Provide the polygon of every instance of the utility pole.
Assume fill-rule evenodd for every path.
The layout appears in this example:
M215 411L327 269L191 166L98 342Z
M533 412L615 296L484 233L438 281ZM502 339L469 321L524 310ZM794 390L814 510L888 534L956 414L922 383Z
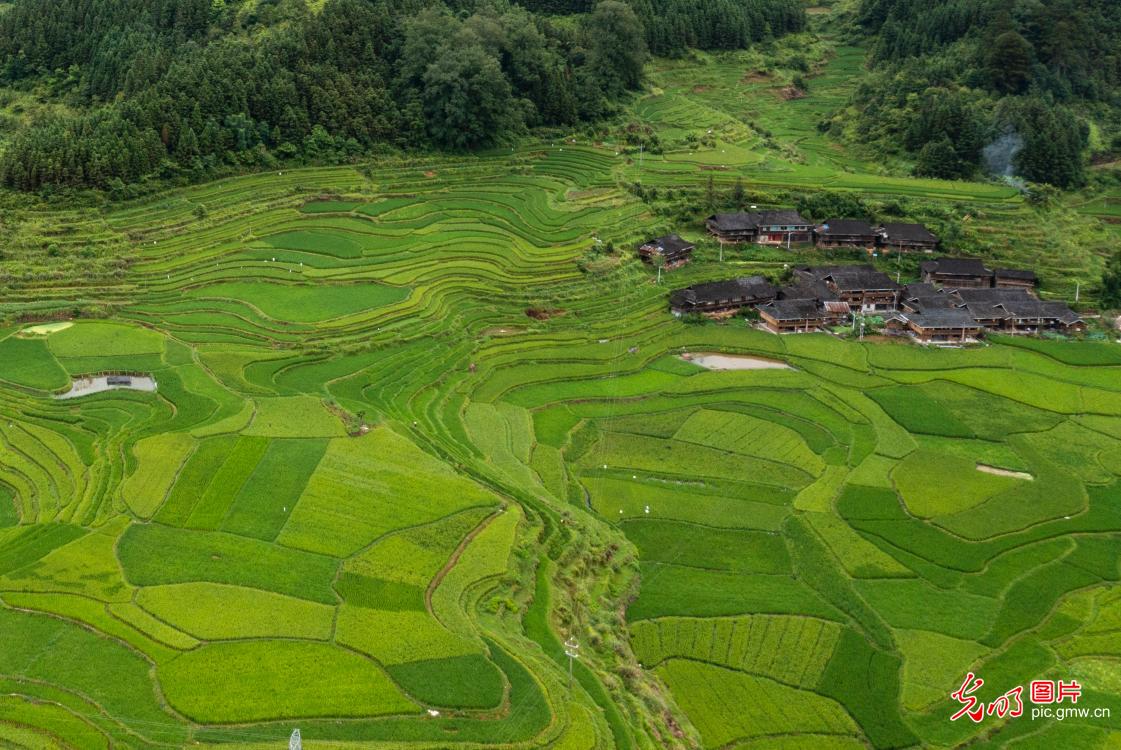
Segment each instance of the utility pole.
M579 658L579 645L574 635L564 642L565 649L565 653L568 657L569 661L569 668L568 685L570 692L572 687L573 669L574 661Z
M1076 290L1074 300L1076 303L1079 302L1080 294L1080 281L1076 281Z

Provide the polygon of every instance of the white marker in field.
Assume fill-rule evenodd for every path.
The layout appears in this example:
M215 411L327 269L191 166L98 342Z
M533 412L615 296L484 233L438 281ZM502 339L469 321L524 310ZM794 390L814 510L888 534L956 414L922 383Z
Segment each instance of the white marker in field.
M289 745L289 750L302 750L302 737L299 728L295 728L290 736Z

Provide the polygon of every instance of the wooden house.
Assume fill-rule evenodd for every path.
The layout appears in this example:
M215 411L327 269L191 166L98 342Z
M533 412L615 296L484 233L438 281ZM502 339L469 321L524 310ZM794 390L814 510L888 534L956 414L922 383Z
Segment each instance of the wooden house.
M973 288L984 288L992 286L993 272L985 266L981 259L971 258L942 258L921 263L922 282L939 285L950 289Z
M839 300L837 294L825 284L824 280L803 276L796 273L793 284L779 288L778 299L811 299L822 302Z
M709 216L706 220L706 229L721 242L728 243L752 243L756 241L757 235L757 215L741 212L735 213L720 213Z
M756 243L763 244L781 245L792 243L811 242L813 232L813 225L794 210L764 211L758 214Z
M882 272L876 270L870 265L841 266L807 267L796 269L795 275L807 282L812 283L816 281L822 282L838 299L845 302L855 311L871 312L896 310L901 287Z
M1029 301L1033 298L1024 289L962 288L946 291L946 295L957 307L967 310L978 323L986 328L993 329L1002 328L1007 314L996 306L1003 302L1012 302Z
M812 241L813 225L793 210L779 210L775 211L726 213L710 215L706 220L707 230L720 241L727 243L752 243L777 245Z
M695 248L693 244L683 239L675 233L665 236L649 240L638 247L638 254L644 262L653 263L655 257L660 256L664 258L666 268L673 268L681 266L688 262Z
M863 220L851 219L830 219L815 228L815 243L818 247L825 248L853 247L858 248L871 248L875 246L877 239L877 234L871 224Z
M922 224L902 223L885 223L877 228L878 239L877 244L887 251L908 252L934 252L940 240Z
M996 268L993 273L993 286L997 288L1018 288L1030 290L1034 290L1038 284L1038 279L1034 271L1023 269L1018 269Z
M1035 299L1027 290L1020 288L957 288L944 291L949 297L955 300L960 304L983 303L996 304L1007 301L1027 301Z
M1044 331L1073 332L1085 331L1085 322L1079 315L1062 302L1043 301L1031 299L1024 301L1005 301L994 306L996 311L1004 314L1001 330L1009 333L1030 334Z
M1003 327L1007 316L1005 312L996 305L988 302L972 302L957 307L967 312L980 326L987 329L996 330Z
M974 340L983 333L983 327L964 309L951 307L940 309L929 309L920 313L903 315L908 330L915 339L925 343L963 343Z
M901 299L922 297L945 294L929 282L912 282L904 285L900 293Z
M845 323L849 318L852 312L848 303L841 300L825 300L820 302L824 315L826 325L833 325Z
M948 295L934 291L929 293L919 293L915 289L901 293L898 308L901 312L915 314L933 310L956 308L960 306Z
M787 300L777 300L757 307L762 322L767 329L775 333L793 333L814 331L825 325L826 320L823 309L815 300L805 299L791 299Z
M713 315L732 313L744 308L770 302L776 298L777 288L761 276L747 276L733 279L700 284L673 291L670 296L671 310L676 314L685 314L697 312Z

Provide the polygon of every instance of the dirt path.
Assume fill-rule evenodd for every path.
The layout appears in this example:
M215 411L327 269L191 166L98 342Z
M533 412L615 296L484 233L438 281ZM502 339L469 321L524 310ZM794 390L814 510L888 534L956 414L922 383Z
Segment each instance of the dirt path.
M425 592L425 607L428 613L435 618L435 614L432 608L432 596L452 568L456 565L463 553L473 540L504 511L500 510L484 518L459 544L445 564L431 581Z

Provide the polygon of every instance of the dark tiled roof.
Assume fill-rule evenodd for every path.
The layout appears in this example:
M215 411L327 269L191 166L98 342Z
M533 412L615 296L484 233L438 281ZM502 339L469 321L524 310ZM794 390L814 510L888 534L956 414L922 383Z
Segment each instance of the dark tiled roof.
M779 299L806 299L820 301L832 301L837 299L837 294L827 287L823 281L800 278L794 284L780 289L778 295Z
M788 226L796 225L811 226L810 222L803 218L796 210L790 209L772 211L725 213L715 214L706 218L720 231L731 232L754 231L760 226L771 226L775 225Z
M1006 301L1035 300L1027 290L1019 288L962 288L953 290L949 293L963 303L984 303L995 304Z
M649 240L643 243L643 246L650 246L656 248L660 252L664 254L676 254L694 247L693 243L686 241L676 234L669 235Z
M948 308L925 311L920 314L915 314L907 316L912 323L921 328L976 328L980 325L968 311L960 308Z
M983 302L970 302L961 307L969 312L971 316L978 320L1002 320L1007 316L1006 312L991 302Z
M992 271L986 267L980 259L974 258L942 258L937 260L927 261L921 264L921 268L924 273L932 273L948 275L982 277L992 275Z
M849 235L874 236L874 229L867 221L855 219L830 219L822 223L817 233L824 236L839 235Z
M796 225L809 226L812 224L799 214L796 210L790 209L785 210L765 211L759 213L758 216L757 224L766 226L777 225L785 226Z
M817 266L802 266L794 268L794 272L797 277L814 280L823 280L832 273L854 268L873 269L870 265L865 264L863 265L839 265Z
M933 310L950 309L955 309L958 307L951 298L944 295L935 294L907 298L907 304L923 313Z
M903 298L907 299L923 297L939 294L938 290L931 284L926 282L918 282L905 285L903 291Z
M790 320L819 319L823 317L820 309L816 301L807 299L787 299L785 300L777 300L758 308L761 312L765 312L771 317L777 320Z
M716 303L744 299L759 301L769 301L777 295L777 288L761 276L749 276L700 284L674 291L669 298L673 307L685 307L708 303Z
M757 215L741 212L735 213L720 213L709 216L706 221L713 223L719 231L751 231L755 230L758 224Z
M1055 311L1059 320L1063 323L1069 325L1077 323L1083 323L1084 321L1079 314L1064 304L1060 303L1052 303L1056 305Z
M876 270L870 266L844 266L830 272L825 278L832 281L837 288L842 291L890 290L896 290L901 287L884 273Z
M1067 324L1071 324L1082 320L1079 315L1062 302L1032 300L1012 301L1000 303L994 307L1004 310L1011 319L1055 319Z
M1016 269L998 268L994 270L994 277L1029 281L1035 281L1037 278L1035 271L1024 269Z
M937 237L922 224L902 223L884 223L880 228L886 239L890 241L933 242L937 242Z

